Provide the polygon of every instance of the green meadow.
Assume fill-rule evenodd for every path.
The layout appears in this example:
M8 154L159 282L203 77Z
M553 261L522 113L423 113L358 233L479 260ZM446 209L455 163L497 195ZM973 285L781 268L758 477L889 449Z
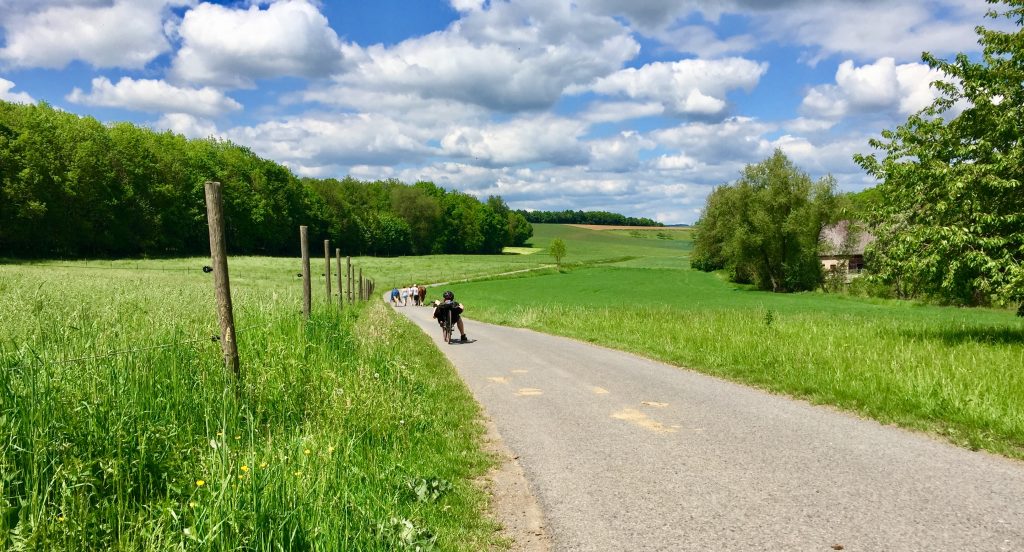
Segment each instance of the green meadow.
M211 276L200 271L205 259L0 264L0 501L0 550L479 550L503 544L495 536L495 524L483 514L488 496L473 483L493 462L480 448L479 410L462 383L426 336L378 300L340 310L325 302L321 279L311 321L302 321L299 264L295 259L234 258L230 261L242 372L240 383L225 374L220 352Z
M539 244L560 236L569 244L567 262L579 263L559 274L553 271L528 278L507 278L455 285L457 297L469 305L467 315L479 320L534 329L604 345L821 404L828 404L879 420L940 435L963 446L1024 458L1024 321L1005 310L951 308L823 293L778 294L756 291L727 282L721 275L688 270L689 235L684 229L680 240L631 235L628 231L593 231L567 227L536 225ZM601 252L616 262L598 262Z
M225 374L219 347L211 276L200 270L208 259L12 262L0 264L0 530L0 550L480 550L506 547L486 513L488 496L474 483L494 462L481 449L480 411L450 365L422 332L378 300L340 309L327 301L321 278L313 283L314 310L309 322L302 321L298 259L232 256L230 266L242 370L240 382ZM963 446L1024 459L1024 322L1008 311L948 308L820 293L778 294L759 292L689 268L690 229L599 231L556 225L536 225L531 247L491 256L442 256L352 259L381 291L398 284L448 282L474 319L530 328L596 343L941 436ZM569 253L560 272L543 249L556 237L566 241ZM314 277L325 271L323 258L312 260Z

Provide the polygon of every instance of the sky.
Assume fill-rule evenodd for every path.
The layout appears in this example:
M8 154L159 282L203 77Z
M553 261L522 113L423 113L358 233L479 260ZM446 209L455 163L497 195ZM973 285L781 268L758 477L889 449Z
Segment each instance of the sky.
M307 0L198 2L194 0L0 0L0 100L47 104L107 122L127 121L196 138L224 138L289 167L297 176L428 181L477 196L501 195L513 209L603 210L675 224L694 224L712 188L737 180L745 165L762 161L779 148L814 179L832 174L841 191L858 191L876 183L852 161L852 154L873 152L867 140L901 123L936 97L930 83L940 76L920 61L923 50L947 59L960 52L978 56L976 25L1000 26L983 15L991 7L982 0Z

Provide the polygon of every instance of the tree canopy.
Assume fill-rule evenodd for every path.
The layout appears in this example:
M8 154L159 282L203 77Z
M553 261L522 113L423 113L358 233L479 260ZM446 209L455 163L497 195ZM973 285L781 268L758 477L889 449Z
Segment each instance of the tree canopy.
M1003 8L989 12L989 17L1010 19L1017 27L1011 32L976 28L984 52L977 62L962 53L949 62L925 53L922 59L944 77L934 84L940 95L932 104L894 130L887 130L869 144L882 153L855 156L855 160L870 174L879 179L877 208L869 220L877 240L869 251L872 270L902 296L927 295L967 305L1024 303L1024 88L1024 35L1020 29L1024 20L1024 1L988 1Z
M289 169L230 142L216 139L191 140L169 132L159 133L127 123L108 125L58 110L46 104L26 105L0 102L0 257L76 257L205 254L208 250L203 184L209 179L222 182L228 245L231 253L297 254L297 226L308 225L312 239L329 239L346 254L398 255L440 253L498 253L506 245L523 245L532 235L532 226L498 196L483 202L462 192L448 191L426 181L410 185L394 180L363 182L353 179L298 179Z
M823 275L818 255L818 246L821 230L836 218L839 209L833 178L826 177L814 182L791 162L781 150L776 150L772 156L760 163L746 166L740 179L733 184L717 187L708 198L695 232L692 266L705 271L729 269L735 282L754 282L759 288L779 292L809 290L821 285Z

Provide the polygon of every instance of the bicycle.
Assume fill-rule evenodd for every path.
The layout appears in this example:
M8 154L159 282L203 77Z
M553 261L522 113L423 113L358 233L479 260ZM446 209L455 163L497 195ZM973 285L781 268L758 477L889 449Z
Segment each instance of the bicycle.
M452 313L450 309L445 309L445 314L441 322L442 334L442 338L446 344L450 344L453 332L453 326Z

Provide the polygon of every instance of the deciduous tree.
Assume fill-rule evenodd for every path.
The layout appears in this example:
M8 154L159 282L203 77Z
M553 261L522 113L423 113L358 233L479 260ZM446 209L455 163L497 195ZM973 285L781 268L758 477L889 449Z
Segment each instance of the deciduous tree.
M961 304L974 304L1024 302L1024 98L1024 35L1020 29L1024 18L1024 1L1016 0L989 3L1002 4L1002 11L990 11L989 17L1010 19L1017 27L1013 32L976 28L984 55L976 61L961 53L949 62L925 53L922 59L944 77L935 83L941 97L894 130L883 131L882 138L870 142L882 155L859 155L854 158L870 174L881 180L877 190L882 199L871 220L876 240L870 259L880 278L896 286L905 294L928 294Z

